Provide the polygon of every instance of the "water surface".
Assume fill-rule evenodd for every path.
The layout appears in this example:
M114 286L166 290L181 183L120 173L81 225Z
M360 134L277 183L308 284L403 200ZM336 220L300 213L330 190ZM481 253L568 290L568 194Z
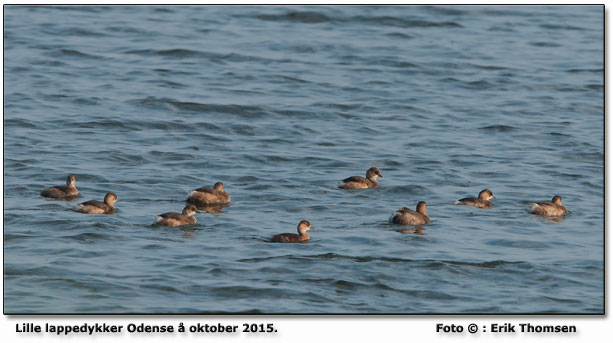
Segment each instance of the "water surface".
M564 313L603 313L604 150L603 103L603 6L524 6L282 7L272 6L152 7L6 6L4 21L4 287L5 313ZM221 212L198 214L199 223L182 229L152 226L155 214L181 210L188 190L222 181L232 196L232 204ZM119 194L118 211L112 216L74 213L75 202L49 200L38 196L43 188L62 183L68 173L76 174L81 201L102 199L108 190ZM419 230L387 224L388 216L401 206L413 208L420 199L427 202L432 222ZM529 202L550 200L557 193L571 212L562 222L549 221L526 213ZM379 188L348 192L335 187L339 179L362 174L372 165L380 168L384 177ZM274 233L293 232L301 219L308 219L316 229L308 244L274 244L266 242ZM497 197L491 210L451 205L455 199L472 196L489 187Z

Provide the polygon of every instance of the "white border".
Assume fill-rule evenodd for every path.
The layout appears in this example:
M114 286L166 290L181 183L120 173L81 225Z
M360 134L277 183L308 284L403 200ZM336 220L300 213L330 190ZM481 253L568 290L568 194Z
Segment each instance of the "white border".
M3 316L0 322L0 336L3 342L49 342L70 341L77 342L94 340L98 342L166 342L179 339L184 342L216 342L241 341L309 342L340 340L354 343L365 342L429 342L456 341L511 342L522 340L545 342L609 342L613 334L612 316L389 316L167 316ZM176 327L182 322L187 326L198 324L211 324L238 325L240 329L243 323L273 323L278 330L277 334L211 334L135 334L126 333L126 326L130 323L156 325L172 325ZM58 336L46 333L38 334L16 333L16 324L33 323L43 326L47 323L58 325L75 325L104 323L124 326L124 334L99 334L91 336L84 334L75 334ZM506 333L494 334L490 332L472 334L466 333L469 323L476 323L481 329L483 325L510 323L514 324L527 323L534 325L576 325L578 332L574 334L538 334ZM464 3L479 4L503 3L508 4L526 4L528 1L459 1L411 2L415 4L460 4ZM436 333L436 323L463 325L465 332L457 334ZM595 4L599 2L562 0L558 1L537 1L541 4ZM3 1L2 4L42 4L59 2L46 0L16 1ZM151 0L147 1L129 1L129 3L168 4L169 0ZM227 1L212 2L231 4L262 3L262 1ZM92 3L107 4L117 4L121 1L100 0ZM363 1L332 1L336 4L345 3L374 3ZM266 0L270 4L285 4L296 1L284 1ZM185 4L202 4L207 2L180 0ZM406 4L406 1L385 0L389 4ZM320 4L325 2L304 0L301 4ZM61 1L67 4L82 4L84 1ZM611 152L611 140L608 136L606 151ZM610 297L610 285L608 281L605 300ZM606 267L611 265L610 254L606 254ZM607 120L607 132L611 132L611 121ZM606 28L607 48L609 33L607 20ZM604 5L608 8L613 1L606 0ZM610 213L610 200L606 207L606 214ZM606 247L611 242L607 234ZM609 167L607 174L608 181L611 172ZM610 65L608 55L605 64ZM609 98L608 86L605 97Z

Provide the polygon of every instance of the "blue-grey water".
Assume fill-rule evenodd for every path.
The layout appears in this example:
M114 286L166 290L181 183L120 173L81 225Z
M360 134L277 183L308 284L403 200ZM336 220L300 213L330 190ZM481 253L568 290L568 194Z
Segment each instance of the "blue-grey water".
M4 313L191 313L195 312L268 313L601 313L603 309L604 152L603 101L603 6L526 6L284 7L270 6L132 7L9 7L4 7ZM218 212L197 214L198 224L175 229L152 225L155 214L182 210L188 190L222 181L232 197L231 205ZM420 199L427 202L431 223L418 229L387 224L388 216L401 206L413 208ZM571 213L559 222L528 214L530 201L548 201L558 193ZM373 165L383 173L379 188L355 191L337 189L339 179L362 174ZM102 199L108 190L117 193L119 201L114 215L85 215L74 212L77 202ZM69 173L75 174L81 195L76 202L51 200L38 195L43 188L62 184ZM266 241L275 233L294 232L301 219L308 219L316 229L307 244L273 244ZM492 210L452 205L454 200L474 195L488 187L496 196Z

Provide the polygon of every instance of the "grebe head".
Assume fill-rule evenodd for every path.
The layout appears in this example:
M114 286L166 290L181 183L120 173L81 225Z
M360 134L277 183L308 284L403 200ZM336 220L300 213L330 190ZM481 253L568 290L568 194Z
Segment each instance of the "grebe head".
M302 220L298 225L298 231L301 232L301 233L306 231L307 230L315 230L311 225L309 221L305 220Z
M373 167L372 167L366 171L366 177L370 179L371 178L383 177L379 168Z
M552 199L552 201L553 203L558 205L562 205L562 200L561 196L557 195L555 195Z
M494 198L496 198L495 197L492 192L488 189L483 189L479 194L478 198L484 200L488 200Z
M192 205L188 205L182 210L182 214L187 216L191 216L199 212L196 206Z
M76 181L76 180L75 176L71 174L72 175L68 175L66 179L66 184L67 186L74 185Z
M222 182L218 182L216 183L215 183L213 188L216 190L221 191L225 190L223 188L223 184Z
M105 196L104 201L106 204L111 205L115 202L118 201L117 196L116 194L112 192L108 192Z
M417 212L421 214L426 215L426 202L422 201L419 201L416 207Z

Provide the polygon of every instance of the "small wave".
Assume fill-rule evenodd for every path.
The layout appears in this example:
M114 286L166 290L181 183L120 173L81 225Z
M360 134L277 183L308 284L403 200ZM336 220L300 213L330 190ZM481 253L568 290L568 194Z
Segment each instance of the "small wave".
M170 152L153 150L148 153L148 156L157 157L164 157L164 160L169 161L179 161L195 159L193 154L180 153L176 152Z
M141 247L141 249L148 250L158 250L166 248L167 247L159 244L148 244L146 245Z
M411 194L422 195L429 194L430 192L431 191L427 188L422 186L416 185L402 185L404 186L386 187L385 187L387 192L394 194Z
M392 32L394 33L389 33L385 35L392 38L407 39L411 39L415 38L413 36L398 32Z
M106 12L110 11L114 7L108 6L65 6L67 5L59 6L51 6L46 5L42 6L27 6L30 8L37 8L47 10L53 9L59 11L69 11L82 12L95 13Z
M148 35L148 34L152 35L153 33L133 27L127 26L122 26L111 25L104 27L104 31L110 32L114 34L121 34L140 35Z
M461 10L457 8L452 8L448 6L424 6L420 8L428 12L444 15L455 16L459 16L467 14L467 11Z
M104 240L112 240L111 236L107 234L102 234L90 232L91 233L83 233L75 235L68 236L64 236L64 238L72 239L78 241L86 242L90 242Z
M589 84L584 87L590 90L601 90L605 87L601 84Z
M484 80L476 80L478 81L473 81L469 82L466 84L469 88L478 89L484 89L489 88L493 86L492 84Z
M79 27L73 27L71 28L66 28L58 30L52 29L47 29L43 30L44 33L55 36L69 36L92 37L102 37L106 36L105 34L98 32Z
M144 99L134 100L133 102L137 103L139 106L151 109L166 110L184 111L199 112L206 112L207 110L206 105L198 103L192 102L183 102L172 99L164 98L160 98L148 97Z
M144 129L154 129L168 131L187 131L200 126L196 125L190 125L175 121L157 121L155 122L143 122L141 128Z
M17 118L13 119L5 119L4 122L4 127L7 128L11 127L26 128L35 128L36 124L31 121L23 119Z
M272 75L273 78L281 79L283 81L287 81L301 83L310 83L310 81L307 81L296 77L292 77L283 75Z
M262 287L258 288L245 286L226 286L224 287L213 287L207 289L207 293L212 294L218 297L235 299L237 295L241 294L241 297L248 298L252 296L255 298L293 298L296 294L294 290L275 288L266 288Z
M251 56L234 53L227 53L205 52L196 50L181 48L176 48L172 49L166 49L158 50L150 49L130 50L124 51L125 54L129 54L145 56L158 56L181 59L188 58L199 58L206 59L212 62L222 63L229 62L259 62L265 64L274 63L286 63L291 62L291 60L285 59L273 59L255 56Z
M483 90L492 88L494 85L484 80L471 81L467 81L459 80L455 78L451 77L447 77L443 79L441 79L438 81L449 83L457 83L459 87L461 87L467 89L483 89Z
M26 170L30 169L32 165L19 162L9 163L5 163L5 167L13 169L16 171L22 170ZM29 148L30 146L31 145L23 144L7 144L6 146L16 147L20 147ZM12 190L17 191L23 191L28 189L25 187L18 187L20 186L12 188Z
M267 185L263 185L253 184L253 185L243 188L247 190L259 191L264 190L268 190L273 188L276 186Z
M464 82L459 80L454 77L447 77L439 80L440 82L453 83Z
M235 182L251 182L255 183L261 180L260 179L260 178L253 176L240 176L242 177L233 178L232 181Z
M101 99L97 97L91 97L87 98L77 98L70 100L74 103L78 105L85 105L89 106L94 105L100 104L99 103Z
M540 242L532 241L512 240L500 239L498 240L491 240L486 243L489 245L500 246L504 247L517 248L540 249L547 248L549 245Z
M54 51L54 54L57 55L65 57L76 57L81 58L96 59L100 59L103 57L82 52L77 50L71 49L62 49Z
M498 260L478 262L443 260L434 260L428 259L422 260L390 257L372 256L354 256L342 255L334 253L327 253L323 254L298 256L292 255L270 256L266 257L239 259L238 262L256 263L273 260L333 260L338 259L347 260L359 263L364 263L376 261L395 263L414 263L423 268L430 269L439 269L447 265L466 266L484 268L495 268L508 265L522 265L525 267L529 266L527 262Z
M300 45L296 45L287 47L287 49L300 53L316 53L322 51L330 50L339 49L340 45L336 44L320 44L316 45L306 44L298 44Z
M578 153L570 153L565 156L568 158L577 161L598 161L602 162L604 159L604 154L600 152L589 152L591 153L585 152L587 153L576 154Z
M541 28L559 30L584 30L586 29L576 26L568 25L548 24L541 24L540 26Z
M266 138L258 140L263 143L274 144L289 144L293 143L293 141L288 139L276 138Z
M5 233L4 236L4 240L5 244L14 241L23 239L27 239L37 237L32 235L18 234ZM5 223L9 221L7 217L9 215L5 215ZM20 218L20 215L15 217Z
M557 43L551 42L545 42L542 41L538 42L529 42L528 44L532 46L541 47L560 47L561 45Z
M332 283L337 287L351 290L366 289L374 289L391 290L395 290L395 289L386 285L382 283L368 284L345 280L337 280Z
M515 130L515 127L504 125L489 125L491 126L480 127L479 130L493 131L500 132L505 132Z
M252 136L256 135L256 128L252 126L248 125L245 125L237 124L235 125L231 125L230 128L232 132L240 135L247 136Z
M362 25L365 24L372 24L405 28L417 28L440 27L448 27L463 28L461 24L451 21L444 21L440 22L423 20L412 20L389 16L356 16L347 18L337 17L331 17L318 12L306 11L294 11L281 14L262 14L255 17L261 20L274 21L288 21L304 23L323 23L332 21L354 23Z
M119 165L132 166L136 166L143 165L146 161L141 155L137 154L131 154L114 152L106 156L106 160L118 163Z
M582 301L575 299L562 298L549 296L543 296L542 298L547 300L549 301L561 303L578 304L582 304Z
M488 31L497 32L508 32L506 33L516 32L516 30L510 27L506 26L503 26L495 25L488 28Z
M46 285L53 289L60 289L64 288L69 289L81 289L88 290L93 293L103 292L107 292L115 290L129 290L132 288L115 283L92 279L87 277L79 276L78 279L59 278L57 275L66 275L65 270L63 273L54 275L54 276L47 278L42 278L38 281L41 283L51 283L51 285Z
M294 160L295 159L284 157L285 156L273 155L267 155L262 158L267 162L293 162Z
M604 71L604 69L600 68L596 68L592 69L572 69L566 70L566 72L573 73L581 73L585 72L594 73L603 73Z
M162 87L176 89L185 88L189 87L187 85L180 83L167 80L157 80L152 82Z
M160 291L166 296L173 293L180 294L187 294L187 292L181 290L175 287L167 285L159 284L141 284L140 287L142 288Z
M255 106L235 105L206 104L194 102L187 102L179 101L174 99L166 98L146 97L148 98L131 100L130 102L138 106L150 109L179 111L206 113L212 113L233 114L249 118L263 116L271 113L270 111L264 108Z
M377 16L373 17L365 16L357 16L350 19L350 21L356 22L361 24L366 23L370 23L380 25L397 27L408 28L419 28L442 27L446 27L463 28L462 25L452 21L439 22L422 20L412 20L389 16Z
M478 69L487 70L505 70L509 68L499 66L491 65L484 65L468 64L471 66Z
M97 128L104 129L116 129L131 130L135 130L138 128L131 125L127 124L123 122L112 120L106 120L104 121L97 121L83 122L72 124L76 127L81 128L95 129Z
M59 275L63 274L63 271L57 269L52 267L41 267L25 268L21 265L17 268L5 262L4 272L5 276L31 276L29 275L36 276L48 276Z
M72 223L71 222L67 220L44 220L46 221L41 221L42 224L53 226L59 226L64 225ZM54 201L55 199L51 200L48 201ZM58 206L56 207L60 208L62 207Z
M182 265L178 267L177 270L179 270L187 272L204 272L208 268L201 265Z
M401 61L389 59L381 59L379 60L374 60L370 63L375 63L376 65L380 65L389 67L405 69L406 68L415 68L420 67L416 64L405 61Z
M268 21L286 21L304 23L321 23L330 21L331 19L327 16L318 12L310 11L294 11L281 14L262 14L255 17L258 19Z
M191 57L218 57L221 55L210 53L206 53L199 51L188 49L178 48L173 49L155 50L151 49L131 50L123 52L127 54L146 55L154 55L174 57L180 58Z
M424 290L407 290L403 292L406 293L412 296L413 296L424 299L443 300L453 300L459 298L457 297L444 292Z
M319 107L334 109L342 111L373 111L376 109L372 107L361 103L315 103L314 106L321 106Z

